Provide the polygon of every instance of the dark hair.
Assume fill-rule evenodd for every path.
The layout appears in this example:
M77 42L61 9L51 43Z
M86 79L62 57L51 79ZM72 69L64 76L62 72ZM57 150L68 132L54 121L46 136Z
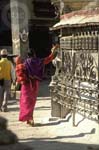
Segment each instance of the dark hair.
M0 57L3 58L7 58L7 55L1 55Z
M29 50L27 53L28 57L35 57L36 55L35 51L33 50Z

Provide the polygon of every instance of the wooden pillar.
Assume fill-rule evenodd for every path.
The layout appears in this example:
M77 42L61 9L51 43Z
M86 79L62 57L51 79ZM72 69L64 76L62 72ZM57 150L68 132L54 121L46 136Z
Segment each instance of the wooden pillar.
M28 36L28 8L26 4L26 1L22 2L21 2L18 0L10 0L11 17L11 21L12 37L12 42L13 54L17 54L23 56L24 58L29 47Z

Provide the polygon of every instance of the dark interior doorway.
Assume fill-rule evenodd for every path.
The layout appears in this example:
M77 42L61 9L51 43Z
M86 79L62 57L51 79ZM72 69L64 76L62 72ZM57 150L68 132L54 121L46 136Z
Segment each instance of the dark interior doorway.
M7 47L5 46L9 47L12 46L12 42L11 29L11 20L10 5L10 0L0 0L0 47L5 47L3 46Z
M48 27L35 27L37 28L33 27L29 29L29 46L30 48L35 50L38 57L43 58L41 57L45 57L50 53L51 45L52 47L52 42L51 35L50 35Z
M38 27L34 27L32 26L29 30L29 46L32 50L33 48L36 53L37 57L42 58L46 57L47 56L51 53L52 41L52 34L50 32L48 27L40 27L42 26ZM55 68L52 64L52 62L48 64L45 66L44 80L45 79L50 79L53 74L54 74L55 70Z

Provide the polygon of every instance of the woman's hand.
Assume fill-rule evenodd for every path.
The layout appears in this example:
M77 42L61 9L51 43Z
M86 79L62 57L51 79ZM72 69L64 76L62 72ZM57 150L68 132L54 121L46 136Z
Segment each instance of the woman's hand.
M55 44L57 45L53 45L51 50L52 54L58 47L59 49L59 44Z
M61 45L57 44L55 45L55 49L59 48L60 46Z

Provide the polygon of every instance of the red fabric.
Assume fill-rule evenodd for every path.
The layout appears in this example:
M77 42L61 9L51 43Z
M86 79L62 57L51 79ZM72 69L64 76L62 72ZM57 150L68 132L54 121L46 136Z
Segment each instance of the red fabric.
M39 83L40 81L36 79L34 79L32 83L32 81L30 82L24 82L21 87L20 103L20 110L19 117L19 121L25 121L32 120L33 118L34 107L35 107L37 96L39 87ZM26 71L23 69L25 69L23 64L20 64L16 65L16 71L19 83L20 81L24 81L25 79L26 78L27 81L26 75L25 77L24 71ZM49 64L47 63L51 62L54 57L52 53L49 56L44 59L44 64Z
M33 113L35 105L38 92L39 82L38 80L34 80L33 85L29 83L27 83L23 84L21 88L20 103L20 110L19 117L19 121L25 121L32 120L33 118Z
M17 82L22 84L28 80L27 77L24 64L20 64L16 65L16 70Z
M49 56L44 59L44 64L48 64L49 63L53 60L54 56L51 52L51 54Z

